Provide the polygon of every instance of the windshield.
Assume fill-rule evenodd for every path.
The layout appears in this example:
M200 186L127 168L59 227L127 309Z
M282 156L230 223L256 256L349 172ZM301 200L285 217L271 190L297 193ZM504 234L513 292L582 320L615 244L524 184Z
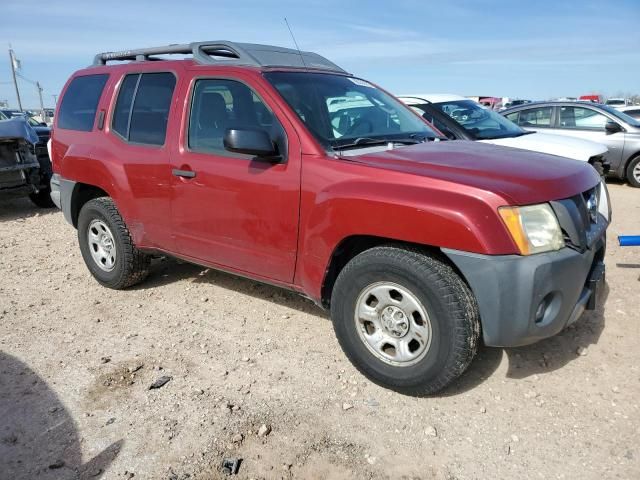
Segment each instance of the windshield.
M7 120L8 118L1 110L0 113L0 120Z
M619 99L611 99L606 101L606 105L625 105L625 100Z
M464 128L471 136L477 140L490 139L495 139L520 136L528 133L517 125L496 112L482 106L471 100L457 100L431 104L449 116Z
M617 118L634 127L640 128L640 121L630 116L625 113L618 110L607 105L601 105L600 108L601 108Z
M342 75L306 72L270 72L263 75L273 85L288 104L297 114L317 140L326 148L335 149L370 144L375 142L394 141L411 143L441 137L402 103L364 80Z
M34 119L34 118L27 115L25 115L25 117L30 126L41 126L41 123Z

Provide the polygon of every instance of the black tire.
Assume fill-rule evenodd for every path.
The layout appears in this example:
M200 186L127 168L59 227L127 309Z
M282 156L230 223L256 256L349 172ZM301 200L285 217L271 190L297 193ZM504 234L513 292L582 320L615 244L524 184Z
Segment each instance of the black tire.
M30 200L38 207L43 208L51 208L55 207L55 205L51 198L50 194L51 192L50 188L44 188L37 192L38 193L33 193L29 195Z
M632 187L640 188L640 178L638 178L634 175L634 171L640 164L640 154L631 160L627 166L626 176L629 183Z
M479 311L474 295L464 281L445 260L416 249L392 246L381 246L366 251L353 258L339 274L332 293L331 304L331 315L337 338L344 352L360 372L379 385L410 395L428 395L440 391L464 372L476 354L480 332ZM431 343L424 356L417 363L407 366L398 366L387 364L372 353L361 338L354 318L356 305L361 292L377 282L392 282L408 290L425 307L431 323Z
M595 169L599 176L604 177L605 175L605 168L602 162L600 161L596 161L591 164L594 169Z
M127 226L119 213L113 200L107 196L89 200L82 208L78 218L78 238L81 252L86 265L96 280L105 287L116 289L124 289L140 282L147 277L151 258L137 249L133 242ZM100 220L106 224L113 235L116 252L116 259L112 271L107 271L101 269L91 255L89 242L87 238L88 229L93 220Z

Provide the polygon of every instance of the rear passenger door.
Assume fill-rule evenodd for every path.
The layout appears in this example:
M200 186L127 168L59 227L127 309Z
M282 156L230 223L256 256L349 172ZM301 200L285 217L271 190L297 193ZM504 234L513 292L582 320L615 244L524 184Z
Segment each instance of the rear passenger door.
M177 81L177 73L165 71L142 71L138 73L128 73L117 80L116 93L108 123L104 126L108 133L94 149L93 155L102 162L110 164L110 170L115 176L113 182L118 188L116 202L139 246L167 250L173 248L173 241L170 232L170 219L168 214L170 206L170 151L171 135L168 135L174 94Z
M258 85L242 79L208 78L195 78L182 94L188 101L180 143L172 157L172 167L177 174L173 179L172 224L176 242L177 253L203 263L217 265L264 278L289 283L293 281L296 253L300 194L300 147L297 135L275 102L270 101L269 94ZM233 153L224 148L223 137L227 128L250 128L267 130L282 156L281 163L274 163L248 155Z

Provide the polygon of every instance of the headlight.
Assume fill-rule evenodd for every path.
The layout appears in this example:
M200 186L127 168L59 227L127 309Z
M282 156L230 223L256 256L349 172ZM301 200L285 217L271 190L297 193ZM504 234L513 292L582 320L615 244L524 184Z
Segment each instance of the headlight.
M604 181L601 181L600 184L599 196L598 209L599 213L605 218L607 222L611 222L611 209L609 195L608 190Z
M523 256L550 251L558 250L565 245L563 235L554 212L548 204L540 204L531 206L517 207L500 207L499 212L513 239Z

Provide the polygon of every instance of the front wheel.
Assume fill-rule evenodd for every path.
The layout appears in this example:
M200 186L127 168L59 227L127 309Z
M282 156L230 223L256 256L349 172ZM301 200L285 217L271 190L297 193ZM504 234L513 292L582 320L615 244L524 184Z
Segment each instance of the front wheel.
M444 388L465 371L476 354L480 330L479 313L475 298L467 285L446 261L418 250L385 245L365 251L350 261L340 273L334 287L331 302L331 315L337 338L346 355L363 374L376 383L401 392L415 395L432 394Z
M104 286L114 289L123 289L140 282L147 276L151 258L137 249L123 220L112 199L107 197L102 197L88 201L81 209L78 219L78 239L83 258L88 268L97 281Z
M627 167L627 179L630 185L637 188L640 188L640 155L639 155L632 159Z

